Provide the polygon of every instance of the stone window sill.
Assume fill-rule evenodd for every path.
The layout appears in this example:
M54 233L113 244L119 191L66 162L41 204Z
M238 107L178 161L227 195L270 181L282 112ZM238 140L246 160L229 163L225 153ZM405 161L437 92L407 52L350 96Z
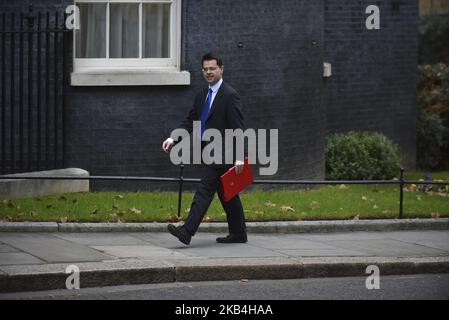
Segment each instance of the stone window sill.
M71 85L74 86L155 86L178 85L190 85L190 74L188 71L166 70L162 69L160 70L118 70L88 70L78 71L71 73Z

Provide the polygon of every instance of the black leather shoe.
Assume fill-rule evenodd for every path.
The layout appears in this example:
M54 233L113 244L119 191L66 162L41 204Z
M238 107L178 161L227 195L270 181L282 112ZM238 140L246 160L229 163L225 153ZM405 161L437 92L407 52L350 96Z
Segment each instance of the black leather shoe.
M219 243L246 243L247 241L247 234L245 233L241 233L243 234L229 234L228 236L224 237L219 237L215 240Z
M191 241L191 235L186 229L184 226L181 226L177 227L172 224L169 224L167 227L168 231L173 235L178 238L181 242L187 245L189 245L190 241Z

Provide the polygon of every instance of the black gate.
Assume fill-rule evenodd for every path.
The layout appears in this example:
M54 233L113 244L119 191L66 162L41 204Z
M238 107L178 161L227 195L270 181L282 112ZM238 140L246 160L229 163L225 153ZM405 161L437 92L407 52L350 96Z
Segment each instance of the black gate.
M0 20L0 150L0 169L2 174L33 171L60 168L64 166L64 143L65 137L64 122L66 72L66 64L68 53L68 31L65 27L64 16L57 13L34 13L31 8L27 14L2 13Z

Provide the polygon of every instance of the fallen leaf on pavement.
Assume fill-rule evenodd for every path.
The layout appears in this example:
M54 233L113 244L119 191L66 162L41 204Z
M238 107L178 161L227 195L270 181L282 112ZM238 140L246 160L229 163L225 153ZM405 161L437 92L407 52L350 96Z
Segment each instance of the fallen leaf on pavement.
M138 215L141 214L141 210L138 209L134 207L128 210L132 211L131 212Z
M171 218L170 216L169 221L173 223L176 223L182 220L176 215L171 215Z
M294 212L295 210L290 206L281 206L281 211L283 212L287 212L289 211Z
M432 214L431 212L431 217L434 219L439 219L440 218L440 214L438 213L433 212Z
M272 201L268 201L264 203L265 206L270 207L276 207L276 204L271 202Z

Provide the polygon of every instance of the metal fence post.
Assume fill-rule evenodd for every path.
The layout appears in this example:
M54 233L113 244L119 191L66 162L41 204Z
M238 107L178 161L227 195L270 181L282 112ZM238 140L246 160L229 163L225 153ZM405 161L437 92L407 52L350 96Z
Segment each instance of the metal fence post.
M403 197L404 179L404 168L400 168L400 204L399 217L400 219L403 218Z
M28 71L28 80L27 89L28 93L27 118L27 143L28 147L27 154L27 160L26 167L22 167L22 171L25 168L28 172L32 170L33 164L33 123L34 95L33 97L34 89L33 83L34 71L34 35L36 32L34 31L35 25L35 16L33 12L33 7L31 4L29 7L29 11L26 17L27 21L28 30L28 63L27 67ZM20 141L21 145L23 144L23 141ZM20 75L21 78L23 75ZM23 161L23 158L20 159Z
M181 216L181 208L182 196L183 178L183 172L184 166L182 163L180 166L179 189L178 198L178 218L182 217Z

